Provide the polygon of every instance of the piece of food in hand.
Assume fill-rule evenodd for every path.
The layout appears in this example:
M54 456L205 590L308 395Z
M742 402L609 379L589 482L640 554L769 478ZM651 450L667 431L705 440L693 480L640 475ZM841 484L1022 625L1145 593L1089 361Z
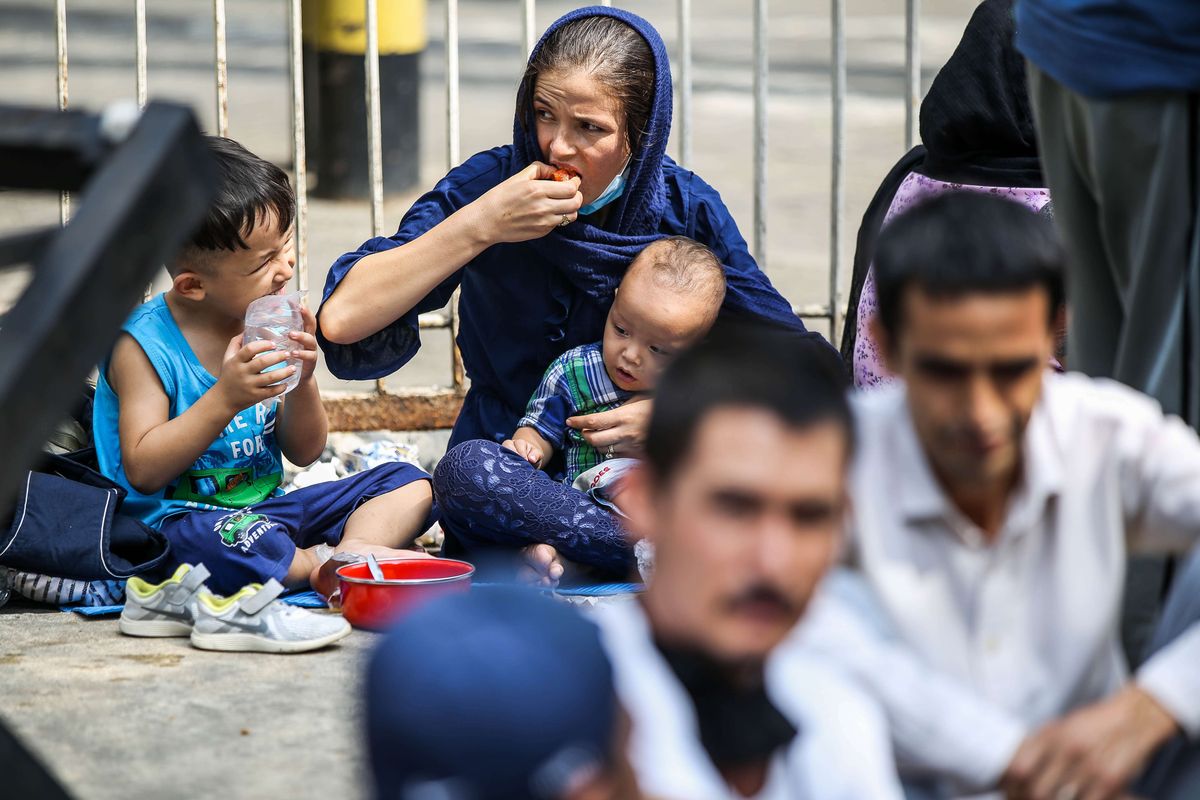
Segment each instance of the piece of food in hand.
M573 167L569 166L563 166L556 169L552 176L553 181L564 182L575 177L579 177L579 171Z

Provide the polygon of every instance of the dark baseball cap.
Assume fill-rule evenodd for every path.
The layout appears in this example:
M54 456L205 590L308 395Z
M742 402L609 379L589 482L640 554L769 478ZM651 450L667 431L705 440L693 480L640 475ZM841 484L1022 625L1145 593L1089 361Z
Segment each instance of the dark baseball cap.
M610 765L617 715L612 670L601 644L598 629L570 606L547 598L530 588L487 586L429 602L417 609L389 631L369 661L366 717L370 758L377 797L392 800L552 800Z

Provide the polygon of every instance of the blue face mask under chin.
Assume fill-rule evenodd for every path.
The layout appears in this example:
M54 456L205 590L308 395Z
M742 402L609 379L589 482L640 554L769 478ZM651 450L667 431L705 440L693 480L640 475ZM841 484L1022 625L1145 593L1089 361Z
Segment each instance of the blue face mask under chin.
M626 184L629 162L624 167L613 179L605 190L592 202L581 207L578 213L582 216L592 214L618 198L622 195Z

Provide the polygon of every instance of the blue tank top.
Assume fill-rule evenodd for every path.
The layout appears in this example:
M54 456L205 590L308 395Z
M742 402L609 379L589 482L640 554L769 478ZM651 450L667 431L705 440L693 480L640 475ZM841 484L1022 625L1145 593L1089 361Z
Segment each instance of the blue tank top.
M169 517L194 509L215 510L247 507L281 493L282 459L275 435L276 405L259 403L238 413L185 473L156 494L148 495L135 491L124 473L118 434L119 399L107 380L108 359L100 367L94 406L93 437L101 472L129 491L121 512L138 517L156 529ZM155 370L170 401L170 419L186 411L218 380L202 366L173 318L163 293L136 309L122 327L142 348Z

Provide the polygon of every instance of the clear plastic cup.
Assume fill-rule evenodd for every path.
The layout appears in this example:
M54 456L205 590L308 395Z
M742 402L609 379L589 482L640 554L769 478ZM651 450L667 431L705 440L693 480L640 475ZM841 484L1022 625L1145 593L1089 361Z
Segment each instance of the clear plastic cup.
M301 292L296 292L284 295L268 295L254 301L247 307L243 345L258 341L270 341L274 346L275 351L286 351L293 354L301 346L289 337L290 332L303 330L303 319L301 313ZM300 363L297 358L289 358L264 370L263 374L290 366L296 366L296 371L289 377L275 384L286 383L285 395L298 385L300 377Z

